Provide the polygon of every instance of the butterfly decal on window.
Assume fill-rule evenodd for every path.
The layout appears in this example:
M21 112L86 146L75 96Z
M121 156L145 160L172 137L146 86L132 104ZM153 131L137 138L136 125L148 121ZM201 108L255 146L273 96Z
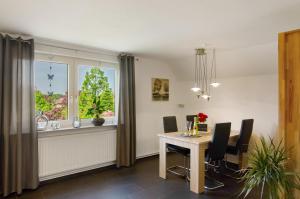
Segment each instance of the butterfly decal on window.
M53 92L51 91L52 92L48 91L48 95L51 96L53 95Z
M50 75L52 74L48 74L48 80L53 80L54 76L54 74Z

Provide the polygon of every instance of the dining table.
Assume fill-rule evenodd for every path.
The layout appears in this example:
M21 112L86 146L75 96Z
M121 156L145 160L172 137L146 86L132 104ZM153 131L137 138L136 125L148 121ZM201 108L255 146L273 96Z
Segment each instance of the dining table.
M190 190L195 193L203 193L205 184L205 151L208 147L208 143L212 140L213 135L209 129L208 132L204 132L200 131L194 136L189 136L186 131L175 132L167 133L162 133L158 134L159 140L159 176L164 179L167 179L167 152L166 145L171 144L189 149L190 149ZM230 134L230 140L235 139L239 136L239 132L232 130Z

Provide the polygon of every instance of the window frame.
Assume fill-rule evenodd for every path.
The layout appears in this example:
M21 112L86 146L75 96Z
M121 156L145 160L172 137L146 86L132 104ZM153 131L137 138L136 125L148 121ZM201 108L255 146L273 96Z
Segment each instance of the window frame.
M115 125L117 122L119 95L119 64L115 63L105 62L93 60L79 58L71 57L56 55L45 54L35 53L35 61L42 61L60 63L68 65L68 120L49 121L48 129L52 122L58 122L62 124L62 128L67 128L72 127L72 122L74 117L78 115L79 111L79 100L78 102L79 94L79 66L84 65L95 67L104 68L113 68L115 71L115 86L114 90L115 90L114 106L115 112L114 110L115 115L112 117L105 117L106 121L104 125ZM83 125L87 125L91 123L91 119L81 119Z

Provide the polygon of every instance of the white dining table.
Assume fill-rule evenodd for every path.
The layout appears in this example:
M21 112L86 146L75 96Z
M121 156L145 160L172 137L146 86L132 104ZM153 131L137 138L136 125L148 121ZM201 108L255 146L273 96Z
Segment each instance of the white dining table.
M185 132L174 132L172 133L164 133L158 134L159 140L159 176L164 179L167 179L166 170L167 170L166 165L166 157L167 153L166 146L167 144L171 144L183 147L190 149L190 190L195 193L204 193L205 177L205 150L207 149L209 141L213 140L212 139L212 133L208 132L200 132L200 137L188 137L182 136ZM239 131L231 131L230 135L230 139L234 139L239 136Z

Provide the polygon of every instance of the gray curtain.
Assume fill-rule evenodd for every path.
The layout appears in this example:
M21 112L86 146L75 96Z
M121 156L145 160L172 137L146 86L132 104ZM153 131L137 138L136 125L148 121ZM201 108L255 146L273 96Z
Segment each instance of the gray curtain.
M131 166L135 163L136 157L136 122L135 99L135 74L134 57L129 55L123 55L125 54L119 56L120 66L120 81L119 104L119 110L117 132L117 167L124 166Z
M33 40L24 40L20 38L13 38L7 35L0 34L0 139L1 137L0 146L0 191L2 195L6 196L12 193L22 193L22 189L35 189L38 185L38 147L37 132L35 131L34 108L33 66L34 58L34 45Z

